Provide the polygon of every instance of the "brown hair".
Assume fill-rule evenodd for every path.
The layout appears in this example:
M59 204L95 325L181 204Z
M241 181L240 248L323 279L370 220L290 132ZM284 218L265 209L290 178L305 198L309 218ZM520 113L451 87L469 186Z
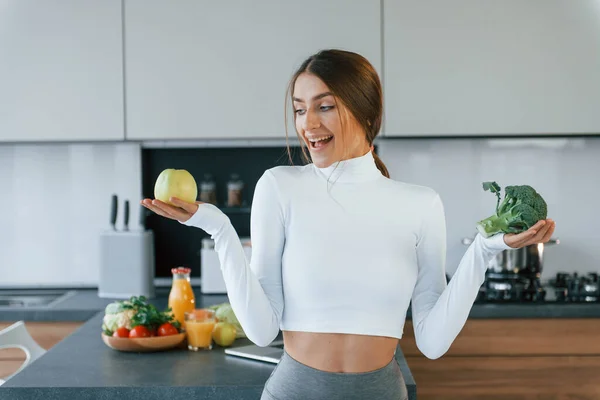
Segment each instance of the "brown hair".
M287 101L292 97L295 84L298 77L304 72L312 74L319 78L329 89L337 100L341 101L360 125L365 133L369 146L373 146L373 141L380 131L383 111L382 88L378 74L369 61L364 57L356 53L335 49L320 51L306 59L294 74L290 81L286 95L286 112L285 117L286 141L288 137L287 130ZM377 167L385 177L389 178L389 173L384 163L373 150L373 155ZM303 159L308 163L310 159L304 146L302 148ZM292 163L291 149L288 142L288 154Z

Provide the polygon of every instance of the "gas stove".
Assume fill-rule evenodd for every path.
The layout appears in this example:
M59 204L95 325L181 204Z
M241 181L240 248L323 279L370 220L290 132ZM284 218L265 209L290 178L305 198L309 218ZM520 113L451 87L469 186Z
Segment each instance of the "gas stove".
M555 277L543 283L538 276L524 276L519 274L487 272L485 282L480 288L476 303L539 303L543 302L566 303L591 303L600 302L600 290L599 273L590 273L586 275L581 275L574 273L558 272Z
M570 302L600 302L600 296L599 273L589 273L583 276L579 276L578 273L557 273L555 278L550 281L550 284L553 288L555 295L557 301Z

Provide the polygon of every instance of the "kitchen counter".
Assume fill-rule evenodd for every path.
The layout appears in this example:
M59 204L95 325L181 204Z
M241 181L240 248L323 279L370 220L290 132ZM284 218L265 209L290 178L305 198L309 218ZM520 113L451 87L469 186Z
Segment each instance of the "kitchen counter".
M85 322L78 330L53 347L42 357L2 386L2 399L125 398L159 399L185 396L190 398L231 399L258 399L265 383L275 366L271 364L227 356L219 346L210 352L193 353L185 349L149 354L120 353L109 348L101 341L100 328L105 306L116 299L99 298L95 289L76 290L60 302L50 307L24 308L0 307L0 321L78 321ZM600 303L571 304L559 303L517 304L478 304L473 305L469 319L531 318L600 318ZM401 349L397 348L397 358L405 377L412 400L416 397L416 386ZM228 301L227 295L203 295L195 288L198 307L204 307ZM157 296L150 301L160 309L166 308L170 288L156 288ZM251 343L246 339L236 341L235 346Z
M91 318L98 312L104 310L105 306L116 299L99 298L95 289L78 289L74 294L52 307L13 308L0 306L0 321L67 321L84 322ZM549 302L545 303L525 303L483 304L477 303L472 307L469 318L495 319L500 318L600 318L600 302L594 303L564 303ZM199 292L199 288L195 288L196 298L203 303L215 304L228 301L227 296L223 295L203 295ZM150 300L158 306L166 307L168 295L170 288L156 288L156 298ZM407 316L409 320L411 316L410 309Z
M146 400L183 395L195 398L241 398L259 398L264 385L275 365L227 356L218 346L212 352L196 353L184 349L158 353L146 354L121 353L106 347L100 338L100 328L105 306L116 299L99 298L95 289L77 290L60 302L50 307L26 308L0 307L0 321L87 321L82 327L49 350L45 355L2 386L2 399L41 398L129 398L142 397ZM469 318L482 319L509 318L600 318L600 303L575 304L553 303L535 304L474 304ZM416 398L416 385L400 348L397 352L397 357L403 371L412 398ZM196 287L196 296L199 307L204 307L228 301L227 295L202 295ZM157 296L150 301L160 309L166 308L169 288L156 288ZM237 340L235 346L250 343L247 339Z
M20 321L18 320L41 322L84 322L88 320L116 299L100 298L96 289L77 289L66 291L68 292L64 299L54 305L34 307L16 307L0 306L0 321ZM0 290L1 295L4 290Z
M592 303L570 303L548 302L546 303L498 303L474 304L469 315L469 319L494 319L509 318L513 319L524 318L600 318L600 302Z
M223 349L215 345L212 351L192 352L184 348L154 353L126 353L110 349L102 342L100 327L104 313L100 311L81 327L1 387L2 399L18 400L23 399L74 399L83 398L145 400L172 398L207 399L259 399L265 383L276 364L238 358L224 354ZM396 358L404 375L409 392L409 399L416 399L416 386L401 349L397 349ZM247 345L251 342L246 339L238 339L233 346ZM200 306L211 305L207 303Z
M72 294L67 295L64 299L52 306L34 307L14 307L0 306L0 321L16 321L20 320L42 322L84 322L90 319L100 311L103 311L108 304L116 300L123 300L112 298L100 298L96 289L74 289ZM158 287L156 290L156 297L148 300L160 308L166 308L170 289L166 287ZM202 295L198 288L194 288L195 295L199 302L214 304L228 301L227 295Z

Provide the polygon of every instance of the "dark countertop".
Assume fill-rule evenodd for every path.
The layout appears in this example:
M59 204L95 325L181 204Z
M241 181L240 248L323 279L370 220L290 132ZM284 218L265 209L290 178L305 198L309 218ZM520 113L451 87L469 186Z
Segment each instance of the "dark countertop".
M126 353L110 349L102 342L100 328L104 312L99 312L72 334L52 348L48 352L2 386L2 399L42 399L46 400L80 398L146 400L170 398L211 399L259 399L266 381L275 367L273 364L238 358L224 354L223 349L217 346L206 352L191 352L184 348L155 353ZM416 399L416 386L401 349L397 349L396 358L404 375L411 400ZM199 306L206 307L222 300L222 296L210 296L212 301L208 301L203 297ZM250 344L248 339L237 339L234 346ZM153 303L159 307L167 301L160 299Z
M63 321L82 322L87 321L100 311L104 311L105 306L117 299L107 299L98 297L98 293L96 289L73 289L64 291L73 291L57 304L49 306L12 308L5 306L0 306L0 321L20 321L18 320L30 321L65 322ZM16 290L14 289L9 291L27 292L30 290ZM0 290L0 295L4 292L8 292L8 290ZM48 290L48 292L56 292L56 290ZM45 292L44 290L36 291L41 293Z
M76 290L59 303L51 307L19 308L0 307L0 321L87 321L82 327L51 349L42 357L2 386L2 399L29 399L96 398L105 399L142 397L146 400L177 396L218 399L223 398L259 398L265 382L274 368L273 364L235 358L224 354L218 347L207 353L193 353L185 349L151 354L120 353L105 346L100 337L101 320L105 306L116 299L99 298L95 289ZM559 303L542 303L538 304L474 304L469 318L492 319L501 318L600 318L600 303L571 304ZM414 380L399 347L397 356L413 399L417 395ZM227 301L227 295L201 295L196 287L196 296L199 307L204 307ZM166 308L169 288L157 288L157 297L150 301L161 309ZM245 339L236 341L235 346L250 343Z
M73 289L74 294L64 297L66 298L53 306L13 308L4 306L0 306L0 321L35 321L62 322L66 321L79 322L85 322L101 311L103 311L108 304L116 300L122 300L124 299L106 298L99 298L97 289ZM212 304L216 304L229 301L226 295L202 295L199 288L193 288L197 301ZM149 300L158 307L166 309L170 287L159 287L155 289L156 296ZM4 291L0 289L0 295ZM43 292L43 290L37 290L37 292Z
M475 319L497 319L540 318L600 318L600 302L592 303L570 303L549 302L545 303L531 303L475 304L472 308L468 318Z
M106 305L115 300L99 298L95 289L77 289L74 294L52 307L20 308L12 308L0 306L0 321L77 321L84 322L91 318L99 311L103 311ZM600 318L600 302L592 303L567 303L545 302L547 303L482 304L476 303L472 308L469 318L493 319L502 318ZM196 296L203 301L212 304L228 301L226 295L201 295L198 288L195 288ZM166 299L170 288L156 288L157 296L153 301L166 305ZM407 319L411 316L409 309Z

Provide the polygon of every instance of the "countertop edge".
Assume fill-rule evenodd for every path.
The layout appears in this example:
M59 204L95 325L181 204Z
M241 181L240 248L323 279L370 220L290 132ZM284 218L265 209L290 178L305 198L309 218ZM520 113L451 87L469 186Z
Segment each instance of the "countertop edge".
M0 307L0 321L63 322L86 322L99 312L103 311L106 305L116 299L99 298L97 290L89 289L78 289L75 294L65 301L50 307L20 308ZM476 303L472 306L468 318L473 319L526 318L600 318L600 302L596 303ZM207 294L201 294L196 287L197 294L203 302L216 303L228 300L227 295ZM157 297L149 300L158 301L164 297L168 296L168 288L162 294L157 292ZM412 320L410 307L406 316L407 320Z
M91 387L41 387L37 388L21 387L2 387L2 398L8 400L38 400L73 398L89 399L128 398L143 398L147 400L162 400L176 396L185 396L196 399L224 400L237 399L256 399L260 398L264 385L238 386L218 386L213 386L186 387L178 386L112 387L95 388Z

